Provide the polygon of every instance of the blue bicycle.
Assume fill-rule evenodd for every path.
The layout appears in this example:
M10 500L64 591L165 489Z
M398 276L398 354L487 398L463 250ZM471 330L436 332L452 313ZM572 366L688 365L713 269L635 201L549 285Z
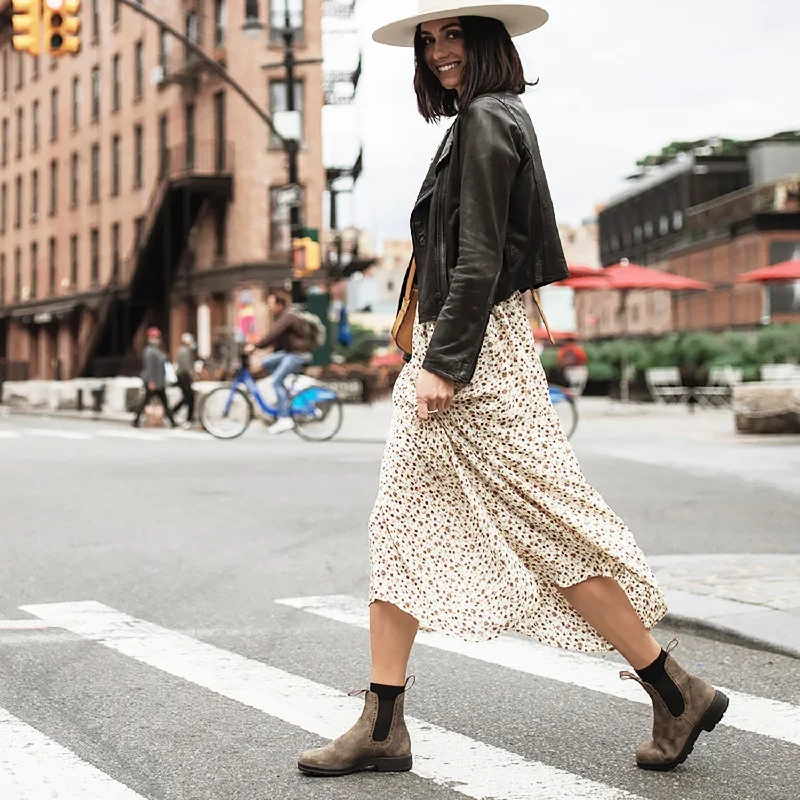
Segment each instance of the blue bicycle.
M242 354L240 368L231 386L214 389L204 398L199 411L199 418L204 429L217 439L233 439L242 435L248 428L254 416L259 415L268 424L273 424L279 416L279 409L269 404L262 395L250 372L247 354ZM340 430L343 420L343 405L337 394L330 388L317 384L290 390L290 414L294 422L294 431L302 438L309 441L325 441L331 439Z
M563 387L553 385L549 385L549 391L550 399L561 421L564 431L569 439L574 434L578 423L578 412L576 403L571 391Z

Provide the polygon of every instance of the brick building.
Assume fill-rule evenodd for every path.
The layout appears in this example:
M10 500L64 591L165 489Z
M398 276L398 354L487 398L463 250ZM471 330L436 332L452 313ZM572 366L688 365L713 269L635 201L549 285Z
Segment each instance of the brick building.
M754 327L766 321L800 321L800 307L793 287L776 287L766 290L756 286L734 286L733 279L743 272L800 255L800 214L796 205L797 175L800 171L800 142L778 136L741 144L732 152L718 152L720 140L711 140L633 179L630 186L609 201L599 215L601 263L606 267L626 257L632 262L706 281L715 287L708 293L672 294L661 292L634 292L629 295L623 320L619 312L620 295L613 292L576 292L575 304L578 329L582 337L599 338L623 335L660 335L673 330L719 330Z
M145 326L156 323L168 332L167 346L173 353L184 330L197 334L201 355L211 355L216 341L245 326L259 330L267 322L261 300L267 286L285 283L289 275L288 211L275 204L276 189L287 183L286 157L279 142L240 97L167 32L120 3L83 0L80 55L55 60L16 53L11 49L11 0L0 0L0 362L26 364L29 377L52 378L88 374L111 374L136 360ZM282 61L283 1L271 0L156 0L148 8L193 39L270 112L286 110L283 70L262 70L261 65ZM299 66L295 100L303 115L300 179L305 188L303 224L320 229L325 175L322 163L321 111L324 101L321 64ZM299 29L298 58L321 57L321 3L289 0L295 26Z

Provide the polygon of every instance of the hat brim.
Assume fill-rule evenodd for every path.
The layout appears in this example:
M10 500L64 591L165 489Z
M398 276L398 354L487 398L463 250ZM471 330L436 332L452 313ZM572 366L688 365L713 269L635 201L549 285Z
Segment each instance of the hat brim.
M413 47L415 31L419 24L437 19L465 16L482 16L497 19L503 23L512 37L523 35L539 28L548 21L549 15L544 9L526 4L502 4L458 6L450 9L439 10L399 20L378 28L371 37L378 43L400 47Z

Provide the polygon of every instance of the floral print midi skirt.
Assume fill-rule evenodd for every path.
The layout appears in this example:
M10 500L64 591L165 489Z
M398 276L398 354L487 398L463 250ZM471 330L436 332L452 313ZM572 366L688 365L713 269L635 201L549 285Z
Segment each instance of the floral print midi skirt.
M511 630L556 647L591 652L612 647L576 613L556 587L569 587L594 576L610 576L620 584L646 627L651 628L667 613L664 597L630 530L586 481L549 398L548 388L521 295L517 294L493 309L473 380L457 387L452 409L421 422L417 417L416 382L435 323L415 325L412 359L401 372L393 392L394 411L382 463L378 496L370 520L370 602L383 599L416 617L422 630L437 631L470 641L486 641Z

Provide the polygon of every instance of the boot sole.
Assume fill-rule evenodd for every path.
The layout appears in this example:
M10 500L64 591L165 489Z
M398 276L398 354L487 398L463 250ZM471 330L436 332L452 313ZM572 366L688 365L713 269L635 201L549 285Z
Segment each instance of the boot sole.
M303 764L298 761L298 769L306 775L320 777L338 777L369 770L373 770L377 772L400 772L411 771L413 763L412 755L401 757L372 759L349 767L339 769L321 768Z
M721 720L726 712L729 704L729 698L722 692L716 691L715 697L706 712L692 731L679 755L672 761L654 764L636 762L638 766L643 769L655 771L669 771L685 762L692 751L695 743L702 731L711 732Z

